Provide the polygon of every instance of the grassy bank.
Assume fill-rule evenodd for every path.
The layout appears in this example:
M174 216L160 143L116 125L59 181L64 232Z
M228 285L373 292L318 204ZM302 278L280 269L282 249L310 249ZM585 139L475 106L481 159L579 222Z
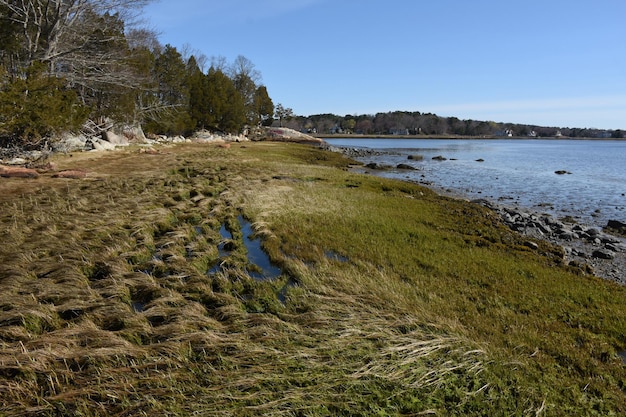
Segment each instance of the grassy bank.
M622 415L626 413L626 369L618 354L626 348L626 289L562 266L560 250L542 243L534 251L483 208L438 196L416 185L350 173L342 156L296 144L248 143L225 149L209 145L184 145L163 149L156 156L135 151L58 157L59 168L86 168L88 179L0 180L0 415L299 415ZM282 268L282 276L271 280L252 279L239 216L249 220L273 262Z

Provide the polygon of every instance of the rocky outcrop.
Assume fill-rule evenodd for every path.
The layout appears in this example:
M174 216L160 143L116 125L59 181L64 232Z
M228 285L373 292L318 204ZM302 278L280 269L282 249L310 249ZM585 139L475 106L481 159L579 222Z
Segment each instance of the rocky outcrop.
M292 129L281 127L262 127L250 131L249 136L251 140L262 140L281 141L314 144L320 145L324 143L323 140L315 137Z

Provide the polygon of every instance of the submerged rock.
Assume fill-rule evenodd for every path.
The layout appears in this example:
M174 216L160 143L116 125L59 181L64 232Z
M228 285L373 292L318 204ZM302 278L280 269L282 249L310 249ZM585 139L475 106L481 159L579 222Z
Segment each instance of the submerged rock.
M597 258L610 260L615 258L615 254L614 252L610 250L605 248L595 250L592 254L592 257Z

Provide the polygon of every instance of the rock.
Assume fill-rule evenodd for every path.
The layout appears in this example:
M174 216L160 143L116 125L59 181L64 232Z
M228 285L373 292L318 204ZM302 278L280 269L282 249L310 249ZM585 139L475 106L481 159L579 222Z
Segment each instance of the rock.
M160 153L159 150L156 149L152 147L149 147L145 148L141 148L138 153L153 155L159 154Z
M592 256L593 258L597 258L602 259L611 260L615 258L615 253L610 250L605 248L601 248L594 251L593 250Z
M26 159L19 157L17 157L5 162L8 165L24 165L28 162Z
M537 250L539 247L537 243L531 241L528 241L524 242L524 244L525 246L530 248L534 250Z
M480 158L475 161L477 162L484 162L484 159Z
M123 133L124 137L129 139L129 141L133 141L141 143L146 143L147 139L141 126L139 125L135 125L133 126L125 126L123 129Z
M302 133L292 129L280 127L281 128L271 127L263 127L259 133L252 134L250 135L252 140L263 140L282 141L302 143L320 144L318 145L324 144L324 140L317 138L307 134Z
M87 148L88 139L82 134L75 135L68 133L58 138L60 139L52 144L52 147L55 152L62 152L67 153L71 152L82 151Z
M81 179L86 177L87 173L86 171L82 170L65 170L57 173L52 176L54 178L60 178L77 179Z
M554 172L559 175L572 174L571 172L564 170L559 170Z
M27 168L19 167L0 166L0 176L10 178L38 178L39 174L36 170Z
M91 142L93 145L93 150L95 151L99 151L114 150L116 146L110 142L95 138L91 138Z
M573 240L579 237L578 236L576 233L569 231L561 231L558 236L560 239L567 240Z
M432 160L442 161L446 161L448 159L440 155L437 156L433 157Z
M379 164L375 162L372 162L365 165L368 168L376 170L383 170L388 168L387 166L380 164Z
M606 227L608 229L614 230L622 234L626 234L626 223L616 220L609 220Z
M424 156L422 155L409 155L408 158L409 160L422 161L424 158Z
M416 168L408 164L401 163L397 165L397 169L412 170L416 170Z
M107 131L102 133L102 139L108 142L117 146L127 146L129 145L129 141L123 136L119 135L112 131Z

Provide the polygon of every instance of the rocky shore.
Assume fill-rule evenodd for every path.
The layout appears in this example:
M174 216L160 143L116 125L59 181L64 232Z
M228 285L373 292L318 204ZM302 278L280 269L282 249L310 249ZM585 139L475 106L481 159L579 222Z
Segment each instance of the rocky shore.
M626 224L615 220L610 221L603 230L579 224L574 221L559 220L547 214L535 212L517 206L513 207L500 204L484 199L477 199L470 202L487 207L497 213L505 224L513 230L526 236L547 241L563 248L565 262L572 265L580 266L599 277L626 285L626 237ZM328 146L329 150L341 153L348 157L357 159L374 157L389 153L365 148L356 148ZM457 198L466 198L462 195L453 194L423 178L419 183L445 195ZM410 167L396 166L398 167L385 166L375 162L370 162L364 166L370 170L366 172L374 173L394 168L399 169L406 169ZM532 247L533 243L529 240L528 245Z
M518 207L508 207L483 199L471 201L486 207L496 212L507 226L523 235L548 241L563 248L565 260L568 264L587 267L594 275L626 285L626 239L593 227L588 227L572 222L563 221L546 214L535 213ZM626 231L626 224L616 221L610 221L606 228L623 235ZM534 245L529 241L529 246Z

